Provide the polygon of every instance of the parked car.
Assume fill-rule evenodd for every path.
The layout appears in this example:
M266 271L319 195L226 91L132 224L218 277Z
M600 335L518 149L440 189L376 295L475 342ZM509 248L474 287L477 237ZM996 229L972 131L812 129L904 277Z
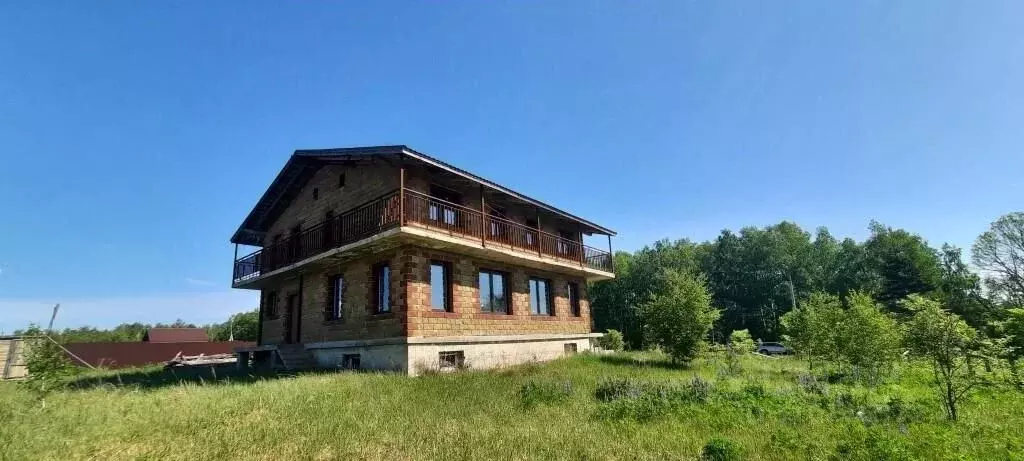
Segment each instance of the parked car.
M766 355L782 355L789 354L793 352L781 343L775 342L763 342L758 345L757 352Z

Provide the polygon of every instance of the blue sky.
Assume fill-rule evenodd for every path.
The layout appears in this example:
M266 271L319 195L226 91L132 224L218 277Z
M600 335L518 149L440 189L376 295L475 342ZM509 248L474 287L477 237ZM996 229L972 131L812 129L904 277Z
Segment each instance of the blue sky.
M0 14L0 331L47 320L51 303L63 303L57 326L112 325L125 321L215 321L256 305L256 294L229 290L232 250L228 238L294 149L403 143L617 230L616 248L633 250L662 237L710 240L722 229L792 220L809 229L825 225L836 235L864 238L870 219L918 232L935 245L948 242L967 247L998 215L1022 209L1024 156L1024 3L1015 1L953 2L685 1L622 2L100 2L2 2Z

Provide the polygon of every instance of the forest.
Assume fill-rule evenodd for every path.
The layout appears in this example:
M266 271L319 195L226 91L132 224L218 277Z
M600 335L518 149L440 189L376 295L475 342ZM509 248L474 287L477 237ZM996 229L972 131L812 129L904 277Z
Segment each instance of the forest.
M753 338L768 341L783 340L782 317L814 294L830 294L846 301L852 293L868 295L882 306L883 311L898 319L909 315L903 300L914 293L939 302L945 310L958 315L982 335L993 337L1001 335L1006 323L1024 303L1024 212L1002 215L972 244L970 264L966 261L962 249L946 244L936 248L911 231L889 227L879 222L870 222L870 236L861 243L850 238L838 240L823 226L812 233L789 221L762 228L748 227L735 232L725 229L714 241L662 240L631 253L619 251L614 258L616 279L593 284L589 287L595 331L621 330L629 348L643 348L645 335L639 313L643 305L670 289L666 272L686 273L704 281L711 296L711 305L721 313L711 332L711 340L722 344L732 331L748 330Z

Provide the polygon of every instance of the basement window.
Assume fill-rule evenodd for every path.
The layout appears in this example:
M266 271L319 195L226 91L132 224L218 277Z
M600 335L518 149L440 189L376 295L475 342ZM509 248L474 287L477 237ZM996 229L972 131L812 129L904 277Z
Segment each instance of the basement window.
M464 351L443 351L439 353L439 369L455 369L464 367L465 363L464 356Z
M577 344L575 343L565 343L564 346L564 353L567 355L575 354L577 351Z
M341 365L343 369L351 369L353 370L360 369L360 354L343 354L342 357Z

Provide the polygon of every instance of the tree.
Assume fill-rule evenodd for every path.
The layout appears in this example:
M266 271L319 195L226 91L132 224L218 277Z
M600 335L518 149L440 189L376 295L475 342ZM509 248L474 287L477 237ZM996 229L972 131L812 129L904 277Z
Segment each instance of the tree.
M640 316L648 342L661 348L668 353L674 363L688 363L704 345L705 339L713 324L719 318L720 312L711 307L711 297L708 291L703 277L671 270L665 270L660 278L665 289L663 293L656 294L651 300L641 306Z
M865 242L866 262L881 279L881 288L877 295L877 299L884 304L890 312L904 313L900 302L910 294L933 292L938 287L941 272L939 259L936 252L919 236L900 229L894 229L873 221L870 225L871 237Z
M1010 309L1007 313L1007 319L1001 325L1006 342L1005 347L1006 358L1008 360L1013 377L1018 385L1023 384L1019 372L1019 363L1024 357L1024 309Z
M210 338L215 341L227 341L233 336L234 340L239 341L256 341L258 336L259 320L258 308L251 311L234 314L225 323L211 325L207 327Z
M982 295L981 279L978 275L972 272L962 260L960 248L944 244L940 253L942 265L940 282L936 294L936 299L940 300L944 308L962 317L971 327L979 330L988 326L992 320L992 304Z
M845 300L848 306L837 325L836 343L837 353L841 364L852 367L855 375L866 381L873 383L889 372L900 356L901 334L899 326L894 319L882 311L879 305L867 294L854 292Z
M796 354L808 361L809 368L813 369L815 360L833 360L838 356L836 340L836 328L843 315L842 304L838 296L817 292L801 302L798 308L789 312L782 317L784 336L788 346L792 348Z
M972 262L988 275L985 281L990 293L998 299L1014 306L1024 306L1024 212L1014 212L1003 216L990 225L990 229L979 236L972 247Z
M977 337L977 333L959 316L943 309L939 302L916 295L912 295L904 301L905 307L914 314L907 325L907 345L914 354L928 361L933 371L935 388L938 392L947 417L955 421L958 417L958 406L973 388L985 381L976 374L976 367L971 366L970 362Z

